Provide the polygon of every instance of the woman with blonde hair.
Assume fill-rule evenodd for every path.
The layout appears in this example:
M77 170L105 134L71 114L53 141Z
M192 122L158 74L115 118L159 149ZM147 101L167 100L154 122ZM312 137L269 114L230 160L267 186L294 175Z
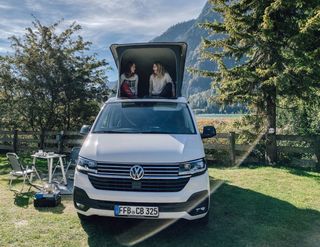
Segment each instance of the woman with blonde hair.
M173 97L175 94L172 80L169 74L165 69L163 65L159 62L155 62L153 65L153 74L151 74L150 78L149 95L151 96L168 97Z

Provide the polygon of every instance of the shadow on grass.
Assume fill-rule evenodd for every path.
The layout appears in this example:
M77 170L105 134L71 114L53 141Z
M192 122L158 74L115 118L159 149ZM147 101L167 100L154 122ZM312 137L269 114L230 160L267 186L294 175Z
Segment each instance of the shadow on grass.
M254 191L241 188L227 184L223 184L211 198L211 205L210 222L208 226L200 225L186 221L180 221L166 228L156 235L137 245L138 246L226 246L319 246L320 234L320 212L308 209L299 209L285 201L279 200ZM120 243L129 245L139 239L143 238L151 232L167 224L167 221L153 220L148 221L138 220L113 219L100 217L94 217L89 221L81 221L82 226L88 235L88 246L121 246Z
M313 179L319 182L320 182L320 172L315 171L314 169L299 167L290 167L278 165L276 166L272 166L272 168L277 169L285 170L289 172L291 174L299 176ZM254 169L258 169L264 167L269 167L271 166L264 165L258 166L260 165L251 165L247 166L245 165L240 167L237 169L245 168Z
M21 207L26 208L32 203L32 199L34 194L35 193L30 191L30 192L17 193L15 194L14 203L15 205Z
M33 191L29 191L33 188L28 184L26 184L24 188L26 188L23 190L30 189L26 192L21 192L16 189L21 189L21 187L15 186L13 191L14 193L14 205L19 206L17 207L27 208L31 205L33 208L33 200L34 194L37 192ZM54 207L34 207L37 211L42 212L51 212L57 214L62 214L65 208L65 206L61 202L58 206ZM65 201L70 201L69 197L64 196L62 200ZM13 185L19 183L19 181L13 181ZM20 183L19 186L23 186Z
M291 174L299 176L307 177L313 179L314 179L318 182L320 183L320 173L319 173L316 175L312 174L309 172L305 170L299 169L295 169L287 168L287 169Z
M56 214L62 214L65 208L64 204L62 203L61 202L58 206L52 207L35 207L35 209L39 212L50 212Z
M310 177L314 177L316 178L319 176L315 176L311 174L309 174L309 172L318 173L320 177L320 170L318 170L314 167L306 167L292 166L280 163L276 165L272 166L267 165L262 163L253 163L255 164L249 163L244 163L238 168L243 168L256 169L266 167L271 167L277 169L285 169L287 170L291 173L295 175ZM224 168L221 166L222 167L217 166L219 167L212 167L218 169L220 168Z

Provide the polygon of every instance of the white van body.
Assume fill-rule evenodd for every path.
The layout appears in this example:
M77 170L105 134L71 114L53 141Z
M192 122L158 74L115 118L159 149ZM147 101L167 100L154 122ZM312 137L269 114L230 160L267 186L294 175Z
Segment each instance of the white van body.
M154 219L183 218L188 220L199 219L207 215L209 208L209 199L210 193L208 172L204 157L205 155L200 132L197 127L196 120L188 103L184 97L179 97L167 99L163 98L144 98L128 99L116 97L108 100L102 108L86 138L80 151L78 164L75 171L74 190L74 201L75 207L80 216L90 216L94 215L114 217L125 217ZM110 129L104 129L111 121L116 122L114 114L120 114L121 110L128 115L128 125L136 120L132 119L145 111L149 114L142 120L137 119L136 128L132 129L124 128L114 131ZM160 120L152 127L152 131L147 131L149 116L157 118L157 114L162 114ZM163 116L167 116L181 124L171 125ZM184 124L188 126L183 129L179 126ZM185 119L174 119L176 115Z

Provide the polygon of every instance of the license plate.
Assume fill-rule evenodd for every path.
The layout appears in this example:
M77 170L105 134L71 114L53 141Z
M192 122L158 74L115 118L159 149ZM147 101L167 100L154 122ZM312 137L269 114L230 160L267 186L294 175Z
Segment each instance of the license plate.
M136 206L127 206L115 205L114 210L114 211L115 216L129 216L148 217L158 217L159 215L159 209L158 207L154 207Z

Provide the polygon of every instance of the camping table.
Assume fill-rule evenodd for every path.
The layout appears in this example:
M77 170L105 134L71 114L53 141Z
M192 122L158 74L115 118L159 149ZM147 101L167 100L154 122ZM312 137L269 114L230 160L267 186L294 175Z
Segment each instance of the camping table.
M67 155L55 154L44 154L46 155L36 153L30 156L33 158L33 164L35 167L36 159L46 159L47 161L48 167L49 181L47 182L51 183L52 181L52 175L53 163L54 159L59 159L59 165L60 163L63 179L64 184L67 185L67 181L64 169L63 159L61 159Z

